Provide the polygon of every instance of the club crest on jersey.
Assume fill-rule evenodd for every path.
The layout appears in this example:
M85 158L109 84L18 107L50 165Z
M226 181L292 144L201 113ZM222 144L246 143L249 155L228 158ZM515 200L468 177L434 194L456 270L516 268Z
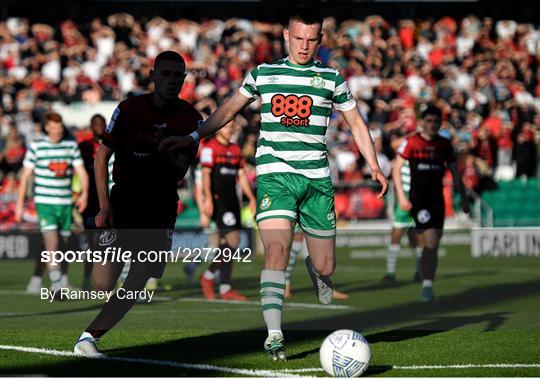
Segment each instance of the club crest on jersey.
M269 208L272 202L269 196L267 195L265 195L261 201L260 205L260 209L263 210L265 210Z
M325 80L318 74L316 76L311 79L310 83L312 87L319 89L324 88L325 84Z

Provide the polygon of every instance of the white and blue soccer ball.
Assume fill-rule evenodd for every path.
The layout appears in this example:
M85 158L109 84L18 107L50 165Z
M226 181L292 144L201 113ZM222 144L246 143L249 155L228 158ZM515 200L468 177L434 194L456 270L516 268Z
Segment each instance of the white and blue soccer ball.
M335 331L326 337L320 348L320 361L323 369L330 375L336 377L357 377L363 374L369 366L371 355L370 347L366 339L358 332L351 330L344 329Z

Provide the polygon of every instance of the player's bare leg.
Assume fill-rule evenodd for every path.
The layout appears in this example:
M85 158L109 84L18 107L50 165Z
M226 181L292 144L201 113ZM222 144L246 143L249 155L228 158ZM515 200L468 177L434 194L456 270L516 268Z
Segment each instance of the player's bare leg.
M402 228L394 227L391 231L391 242L388 251L386 259L386 273L382 280L383 283L387 284L391 284L395 283L396 268L398 256L400 251L400 246L402 237L405 233L406 229Z
M58 291L62 286L62 270L61 263L54 264L54 262L48 262L47 267L51 283L50 287L52 291ZM57 230L52 230L43 232L43 237L45 250L51 252L55 252L59 250L60 242L60 238L59 234ZM64 266L64 270L66 270L67 266Z
M264 344L264 348L271 356L273 360L286 360L284 340L281 325L285 288L285 270L289 259L289 255L293 237L293 222L288 219L266 219L258 223L261 238L265 251L265 264L261 274L261 287L260 291L263 314L268 330L268 336Z
M136 303L138 299L125 296L120 298L115 292L111 297L110 301L106 302L100 312L97 316L81 335L75 345L74 353L87 356L98 356L103 354L97 349L96 343L105 333L115 326ZM117 280L122 270L123 264L118 262L112 263L110 262L102 266L97 263L93 271L94 285L96 290L109 291L113 290ZM134 293L143 289L151 275L146 266L141 264L132 264L128 275L122 286L126 293Z
M33 275L30 279L26 288L26 292L33 294L39 294L41 290L42 284L42 280L44 272L47 267L46 263L42 262L39 254L35 259L35 263Z
M417 232L417 230L413 227L407 228L407 234L409 241L409 243L415 255L416 261L415 272L413 277L413 281L420 283L422 280L421 262L422 252L425 245L424 238L422 234Z
M302 232L298 232L294 234L293 241L291 247L289 259L285 272L286 287L285 292L285 297L288 298L292 296L290 279L296 263L298 255L301 254L305 247L307 251L307 246L306 248Z
M434 282L438 261L438 251L440 240L442 236L442 230L433 228L422 230L421 233L424 239L425 245L422 252L422 271L423 279L422 283L421 300L424 301L430 301L434 299L433 290L433 280Z
M222 255L217 261L212 261L208 267L199 278L199 282L204 297L209 300L214 300L216 296L214 289L216 283L216 279L221 277L221 270L224 263ZM208 234L208 247L213 250L217 248L222 249L227 246L221 246L225 243L226 244L225 240L220 237L220 232L217 230L211 231L207 229L212 234ZM190 262L183 268L187 275L186 268L190 265L190 270L196 270L196 262ZM211 219L207 218L208 222ZM229 270L226 267L225 271ZM208 226L207 222L206 226Z
M225 260L221 263L220 274L221 280L219 286L220 297L225 300L230 300L243 301L248 300L246 296L242 295L232 288L231 283L232 270L234 260ZM223 254L227 248L231 251L225 254L234 254L239 245L240 239L240 230L234 230L224 233L220 247L223 256Z
M322 304L330 304L333 298L333 286L330 277L333 273L335 269L335 237L326 239L320 238L314 238L306 235L306 239L309 255L306 259L306 266L314 285L317 296Z

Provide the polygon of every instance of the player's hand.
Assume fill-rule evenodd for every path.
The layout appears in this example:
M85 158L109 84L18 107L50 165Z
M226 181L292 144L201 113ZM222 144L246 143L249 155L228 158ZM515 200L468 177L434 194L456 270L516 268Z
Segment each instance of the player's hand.
M257 206L256 199L251 199L249 202L249 207L253 215L257 214L256 213Z
M113 218L112 210L108 208L104 208L99 211L95 218L95 221L96 227L100 228L104 228L112 226L112 222Z
M412 205L410 201L407 199L398 199L398 203L401 210L409 212L412 208Z
M19 204L17 204L15 208L15 220L17 223L21 223L23 218L23 213L24 209L23 205Z
M163 154L175 151L192 145L195 143L194 139L190 136L172 136L162 139L158 147L158 151Z
M75 203L75 205L78 211L82 214L87 207L88 199L88 195L86 194L81 194L78 198Z
M203 211L207 217L212 217L213 211L213 202L211 198L210 198L203 200Z
M387 178L384 175L381 170L377 169L372 171L372 180L378 182L382 187L381 191L380 192L377 196L378 199L382 198L386 193L387 192L388 184Z

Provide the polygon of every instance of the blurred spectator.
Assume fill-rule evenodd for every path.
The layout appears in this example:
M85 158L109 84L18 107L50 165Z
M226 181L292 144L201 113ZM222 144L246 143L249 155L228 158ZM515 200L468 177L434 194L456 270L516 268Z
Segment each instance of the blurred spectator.
M480 191L488 185L497 171L506 171L501 177L532 177L537 174L540 131L540 32L537 25L521 23L517 20L496 20L469 15L460 20L450 17L438 19L388 21L377 15L371 15L362 19L346 20L340 23L330 16L323 23L323 39L317 57L323 62L339 69L345 77L375 140L382 166L393 154L388 141L413 131L417 128L416 116L425 104L435 102L444 112L444 132L455 144L468 187ZM185 57L189 72L180 96L193 103L200 112L208 116L225 98L239 87L246 73L254 66L286 55L281 24L242 19L192 21L185 19L168 21L160 17L136 18L124 12L82 23L66 20L54 25L32 23L22 18L10 18L0 23L0 73L2 77L2 174L18 169L26 145L40 135L43 115L50 111L53 103L119 101L130 95L152 90L148 73L156 54L165 49L175 49ZM333 178L340 183L359 182L369 186L370 181L362 181L357 173L365 165L357 151L350 148L352 136L338 113L332 115L326 136ZM256 140L259 129L258 102L254 102L243 111L242 134L238 137L246 162L255 163Z

